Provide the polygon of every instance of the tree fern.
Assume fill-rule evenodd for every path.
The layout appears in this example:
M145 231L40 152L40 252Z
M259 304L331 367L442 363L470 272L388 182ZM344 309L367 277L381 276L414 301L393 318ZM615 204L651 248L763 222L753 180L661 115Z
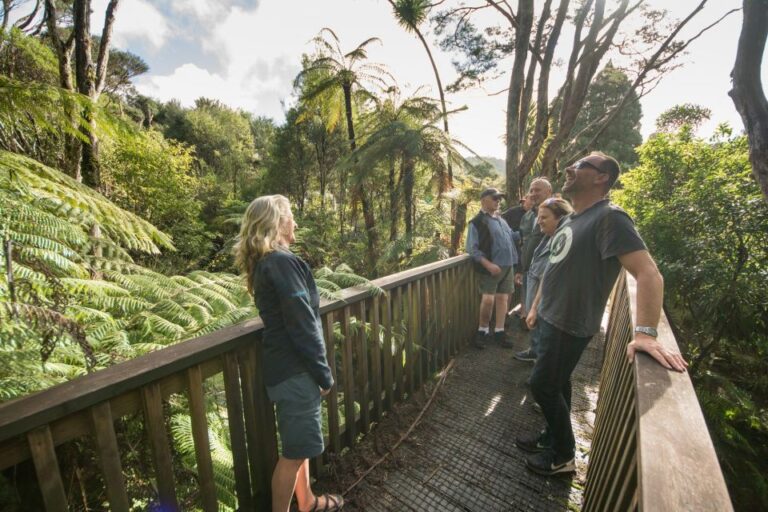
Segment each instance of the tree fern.
M86 371L90 366L103 367L184 339L206 334L256 315L256 310L240 275L196 271L184 276L166 276L134 263L128 251L158 252L161 247L172 248L169 238L145 221L117 207L99 194L51 168L24 157L0 151L0 238L12 241L12 268L5 268L5 258L0 259L0 346L10 351L29 344L50 358L47 377L13 388L27 390L57 382ZM332 270L324 268L317 271L319 291L331 299L343 287L368 284L366 280L356 275L345 265ZM12 297L6 277L10 270L16 283L16 298ZM95 224L101 227L101 237L93 237L89 233ZM92 356L93 348L97 349L98 357Z
M174 248L170 238L149 223L129 212L122 210L98 193L61 172L23 156L0 151L0 184L9 189L14 186L18 199L33 200L36 207L64 219L73 220L78 224L88 226L99 225L106 237L129 249L155 254L159 253L161 247L170 249Z
M208 434L215 484L220 511L234 511L237 507L237 500L235 492L235 485L232 454L225 437L228 435L227 429L217 415L212 414L208 415ZM171 420L171 430L175 446L182 456L187 467L196 468L195 451L191 425L191 418L186 414L175 414Z

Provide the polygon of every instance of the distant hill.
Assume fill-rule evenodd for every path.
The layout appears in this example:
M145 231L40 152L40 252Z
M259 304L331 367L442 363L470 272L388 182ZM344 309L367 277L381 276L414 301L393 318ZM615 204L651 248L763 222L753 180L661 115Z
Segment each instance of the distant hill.
M477 157L470 157L466 159L472 164L476 165L484 161L492 165L494 169L501 177L505 177L505 160L500 159L494 157L484 156L479 158Z

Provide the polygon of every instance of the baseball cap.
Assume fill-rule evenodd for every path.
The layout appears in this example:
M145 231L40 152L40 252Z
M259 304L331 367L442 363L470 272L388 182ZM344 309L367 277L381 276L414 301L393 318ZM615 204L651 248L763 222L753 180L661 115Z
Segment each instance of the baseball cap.
M490 187L492 188L487 188L481 192L480 197L481 199L487 196L493 196L495 200L496 199L502 198L506 198L506 194L503 193L496 188Z

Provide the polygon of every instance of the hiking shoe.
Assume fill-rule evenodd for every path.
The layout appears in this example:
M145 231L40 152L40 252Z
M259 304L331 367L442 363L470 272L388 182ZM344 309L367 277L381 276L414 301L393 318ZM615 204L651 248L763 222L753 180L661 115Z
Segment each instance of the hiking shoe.
M515 438L515 445L522 450L531 453L538 453L551 448L551 440L546 430L545 430L537 434Z
M477 331L471 343L472 346L477 349L485 349L486 339L490 336L482 331Z
M567 473L572 473L576 471L575 460L572 456L564 460L557 457L553 451L550 449L526 458L526 467L533 472L545 476L550 476Z
M537 357L535 353L529 348L529 349L515 353L513 357L519 361L530 362L535 362Z

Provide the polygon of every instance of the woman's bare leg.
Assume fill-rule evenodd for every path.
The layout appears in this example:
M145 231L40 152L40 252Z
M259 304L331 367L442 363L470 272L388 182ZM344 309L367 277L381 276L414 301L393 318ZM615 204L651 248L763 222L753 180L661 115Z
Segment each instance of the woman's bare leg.
M304 461L297 471L295 491L298 505L300 511L310 510L313 506L315 501L315 497L311 489L309 473L309 460L304 458Z
M288 459L281 456L274 470L271 483L272 497L272 512L287 512L297 483L297 477L305 463L308 471L308 459ZM308 473L307 474L307 487L308 485Z

